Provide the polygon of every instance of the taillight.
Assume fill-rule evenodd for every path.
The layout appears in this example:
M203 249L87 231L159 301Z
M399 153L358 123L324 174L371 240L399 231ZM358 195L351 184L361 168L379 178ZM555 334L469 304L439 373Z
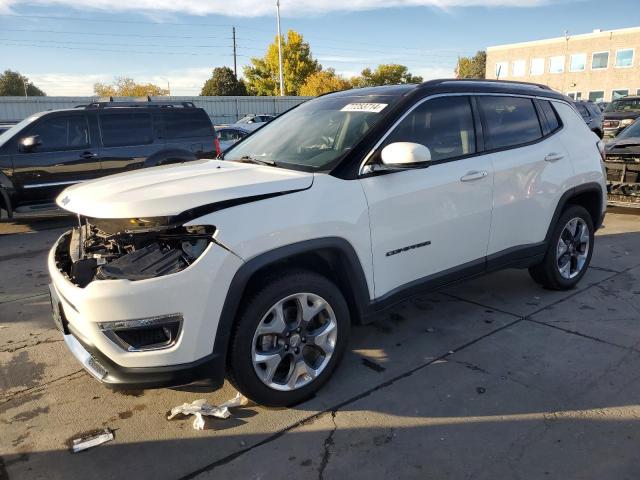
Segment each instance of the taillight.
M214 144L216 153L216 157L220 155L222 153L218 137L215 134L214 139Z
M602 161L606 160L605 159L605 145L603 141L601 140L600 139L597 143L597 147L601 156Z

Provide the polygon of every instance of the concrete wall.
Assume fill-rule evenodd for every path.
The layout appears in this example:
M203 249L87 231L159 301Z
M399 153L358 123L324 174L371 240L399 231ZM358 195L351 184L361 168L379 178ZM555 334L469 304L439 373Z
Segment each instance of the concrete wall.
M279 114L313 97L298 97L294 96L282 97L226 97L172 96L170 97L152 97L152 100L165 101L169 100L176 101L189 101L202 108L208 113L214 124L229 123L234 122L246 114ZM69 108L99 100L97 97L48 97L0 97L0 122L19 121L34 113L46 110ZM127 100L132 101L137 99L118 98L117 100Z
M500 72L500 79L532 82L545 84L556 90L566 94L580 94L582 99L589 99L589 92L604 91L604 100L611 101L613 90L628 90L628 95L636 95L640 89L640 27L606 31L596 31L592 33L536 41L489 47L487 53L486 78L497 79L496 64L506 62ZM631 67L623 68L615 66L617 50L634 48L633 62ZM596 52L609 52L607 69L592 69L592 55ZM570 71L571 56L576 54L586 54L586 64L584 71ZM564 68L562 73L550 73L550 57L564 56ZM544 73L536 75L531 74L532 59L544 58ZM514 62L525 61L524 76L514 76Z

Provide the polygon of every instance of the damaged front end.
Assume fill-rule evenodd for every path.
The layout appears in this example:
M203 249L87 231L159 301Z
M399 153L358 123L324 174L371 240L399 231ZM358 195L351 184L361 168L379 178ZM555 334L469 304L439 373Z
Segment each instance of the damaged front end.
M640 153L629 153L619 154L607 153L605 159L608 199L609 205L640 208Z
M214 240L215 226L183 226L172 223L170 217L122 219L104 219L79 217L79 225L62 237L55 250L55 261L57 269L70 281L82 289L94 281L123 279L134 281L149 279L180 272L194 262Z

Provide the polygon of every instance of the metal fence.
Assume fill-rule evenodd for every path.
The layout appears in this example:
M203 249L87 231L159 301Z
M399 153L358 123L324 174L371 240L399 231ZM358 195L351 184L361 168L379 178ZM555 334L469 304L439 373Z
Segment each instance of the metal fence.
M192 102L206 111L214 124L232 123L247 114L279 114L313 97L286 96L282 97L218 96L166 96L164 97L151 97L152 100L165 101L185 101ZM21 120L32 114L46 110L69 108L97 101L99 97L45 97L0 97L0 122L12 122ZM114 100L125 101L133 101L141 99L119 97Z

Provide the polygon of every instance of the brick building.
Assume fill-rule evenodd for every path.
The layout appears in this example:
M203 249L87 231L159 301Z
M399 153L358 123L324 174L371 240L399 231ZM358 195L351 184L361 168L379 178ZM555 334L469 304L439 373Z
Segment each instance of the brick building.
M596 30L591 33L527 42L487 47L486 78L532 82L545 84L576 99L588 99L594 101L608 101L626 95L640 95L640 27L605 31Z

